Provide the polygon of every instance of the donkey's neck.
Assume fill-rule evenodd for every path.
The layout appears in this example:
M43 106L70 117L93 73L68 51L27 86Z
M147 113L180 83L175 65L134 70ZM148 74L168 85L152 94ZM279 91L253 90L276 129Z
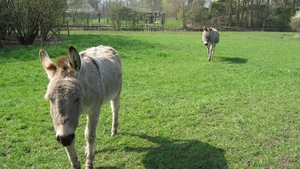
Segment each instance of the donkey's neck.
M89 104L94 101L97 101L97 99L100 103L103 99L103 95L105 92L104 86L102 81L101 74L99 67L97 63L94 59L90 57L86 57L86 58L81 60L81 69L78 75L78 78L80 81L84 90L84 102L88 104Z

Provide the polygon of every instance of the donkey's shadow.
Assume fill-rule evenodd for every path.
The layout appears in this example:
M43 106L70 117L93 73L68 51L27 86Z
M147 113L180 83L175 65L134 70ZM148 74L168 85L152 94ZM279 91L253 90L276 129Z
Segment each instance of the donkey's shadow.
M125 152L146 152L145 156L142 160L144 167L148 169L167 168L180 168L191 169L200 168L207 169L205 168L216 169L228 169L227 161L224 156L225 152L224 150L210 145L197 140L182 140L180 139L176 140L172 140L159 136L149 136L145 134L132 134L128 133L123 135L137 137L137 139L142 139L152 144L148 147L140 147L136 146L132 147L124 147ZM156 143L154 145L151 143Z
M247 63L248 59L236 57L231 58L229 57L220 57L222 61L235 64L243 64Z

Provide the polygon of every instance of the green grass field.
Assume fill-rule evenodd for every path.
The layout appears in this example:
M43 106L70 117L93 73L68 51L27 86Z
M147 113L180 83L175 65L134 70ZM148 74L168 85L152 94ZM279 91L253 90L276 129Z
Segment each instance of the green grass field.
M123 64L123 86L120 117L120 126L118 135L110 138L111 116L109 105L103 107L97 133L94 168L129 168L141 168L154 169L158 168L209 169L222 168L226 169L257 168L300 168L300 162L300 70L299 49L300 39L295 37L296 33L256 32L220 32L221 38L212 61L208 62L205 48L201 41L201 32L152 32L71 32L71 38L66 38L64 43L48 46L31 46L0 49L0 168L55 168L59 169L70 167L65 150L56 140L51 117L49 113L49 102L43 99L48 81L47 76L40 64L38 53L41 48L45 49L52 58L66 54L68 45L72 44L79 50L100 44L113 46L119 53ZM85 160L84 153L85 142L84 138L85 116L82 116L76 134L76 146L82 168Z

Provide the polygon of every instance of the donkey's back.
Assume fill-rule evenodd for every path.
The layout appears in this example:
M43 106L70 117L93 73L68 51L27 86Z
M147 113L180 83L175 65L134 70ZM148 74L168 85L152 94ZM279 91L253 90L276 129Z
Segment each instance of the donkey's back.
M112 48L108 46L104 46L100 45L101 46L93 47L89 48L79 53L83 64L82 66L85 67L85 71L83 71L83 76L81 76L82 80L89 81L88 79L94 82L95 78L95 74L99 76L100 84L96 83L92 84L90 83L86 84L90 88L94 88L91 94L95 94L95 89L97 92L97 88L100 88L101 93L100 97L102 105L103 104L111 100L120 94L122 86L122 68L120 58L117 52ZM93 72L95 73L90 73Z
M212 28L210 32L210 38L211 36L210 43L213 44L217 44L219 41L219 34L217 30L218 29Z

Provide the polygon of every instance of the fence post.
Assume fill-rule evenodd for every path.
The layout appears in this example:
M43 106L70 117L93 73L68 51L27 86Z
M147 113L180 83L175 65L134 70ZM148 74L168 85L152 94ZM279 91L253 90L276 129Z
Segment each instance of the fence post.
M67 26L68 37L70 37L69 29L69 25L67 20L66 22Z

